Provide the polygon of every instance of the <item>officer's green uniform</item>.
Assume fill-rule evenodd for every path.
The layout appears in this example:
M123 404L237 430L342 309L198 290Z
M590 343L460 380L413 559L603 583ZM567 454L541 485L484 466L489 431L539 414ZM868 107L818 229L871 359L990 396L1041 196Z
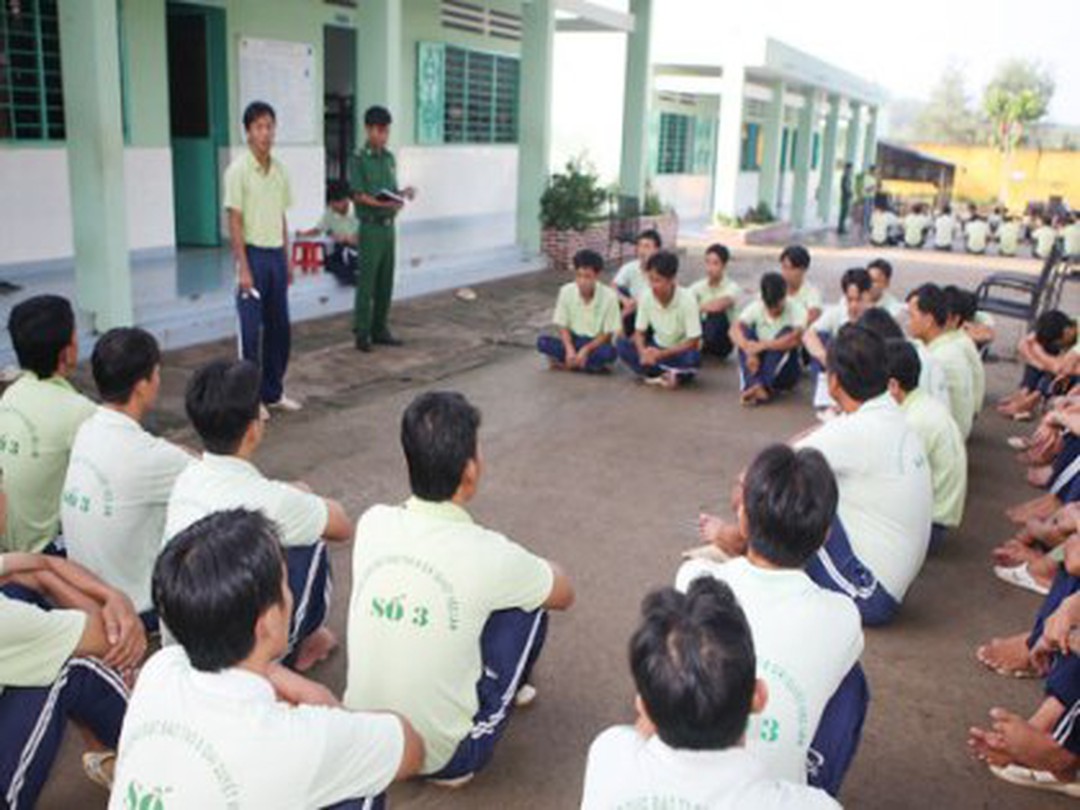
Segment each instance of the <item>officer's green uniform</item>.
M380 338L388 335L388 315L392 297L395 265L395 210L357 204L356 211L359 222L359 270L356 288L354 310L354 330L358 338ZM386 149L377 151L366 145L351 158L350 181L354 194L365 194L374 197L382 190L397 191L396 162L392 153Z

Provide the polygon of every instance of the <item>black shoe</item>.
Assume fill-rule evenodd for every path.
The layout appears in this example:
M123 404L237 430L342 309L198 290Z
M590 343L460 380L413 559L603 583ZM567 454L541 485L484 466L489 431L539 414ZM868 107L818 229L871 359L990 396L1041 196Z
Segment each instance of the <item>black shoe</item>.
M387 332L373 337L373 342L377 345L391 346L394 347L403 345L403 341L395 338L391 333Z
M368 353L372 351L372 347L371 340L365 336L357 336L355 340L355 348L362 352Z

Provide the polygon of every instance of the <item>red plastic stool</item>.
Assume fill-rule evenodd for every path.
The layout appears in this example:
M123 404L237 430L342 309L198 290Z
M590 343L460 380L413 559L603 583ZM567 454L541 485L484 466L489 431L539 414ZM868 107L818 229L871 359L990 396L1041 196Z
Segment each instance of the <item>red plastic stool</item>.
M326 252L325 244L320 241L303 241L299 240L292 243L292 264L300 269L303 274L317 273L325 264Z

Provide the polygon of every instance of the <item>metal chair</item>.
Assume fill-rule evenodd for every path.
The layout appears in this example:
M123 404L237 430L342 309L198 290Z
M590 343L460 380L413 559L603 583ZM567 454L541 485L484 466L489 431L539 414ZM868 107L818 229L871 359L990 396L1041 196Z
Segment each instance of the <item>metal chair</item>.
M1063 277L1062 272L1068 272L1069 262L1062 259L1059 249L1055 247L1045 262L1039 276L1006 271L989 274L978 286L976 293L979 310L1006 317L1021 320L1031 327L1040 313L1052 307L1055 301L1060 298L1060 289Z

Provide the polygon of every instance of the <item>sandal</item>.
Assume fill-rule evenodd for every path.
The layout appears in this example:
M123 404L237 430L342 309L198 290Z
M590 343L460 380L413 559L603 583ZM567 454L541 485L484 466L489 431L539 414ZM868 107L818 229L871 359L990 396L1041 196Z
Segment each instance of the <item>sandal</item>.
M112 790L116 755L115 751L87 751L82 754L82 764L84 772L88 779L108 791Z
M1014 566L994 566L994 574L1003 581L1045 597L1051 588L1036 581L1029 571L1027 563Z
M1063 794L1075 798L1080 798L1080 782L1075 780L1071 782L1061 782L1048 772L1040 771L1014 764L1004 766L989 766L990 771L999 778L1014 785Z

